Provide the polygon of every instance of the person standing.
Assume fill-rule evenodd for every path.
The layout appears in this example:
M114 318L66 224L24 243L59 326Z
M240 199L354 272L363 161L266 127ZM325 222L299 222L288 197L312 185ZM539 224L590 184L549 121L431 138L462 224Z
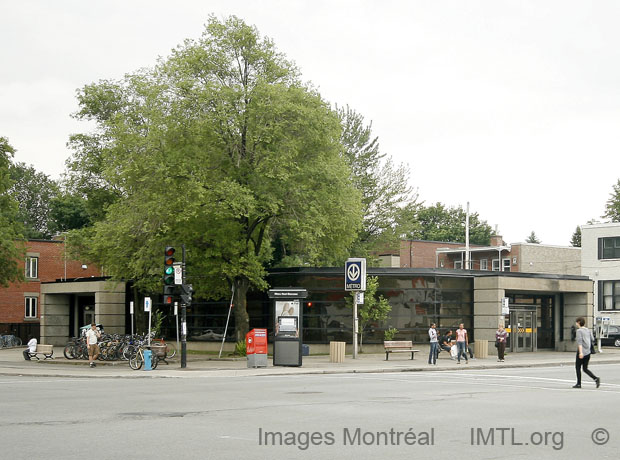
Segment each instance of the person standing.
M499 324L498 330L496 332L495 336L496 340L496 344L498 356L498 362L504 362L505 351L506 347L507 332L506 332L503 324Z
M430 349L428 363L429 364L437 365L436 364L438 349L438 337L435 323L432 323L430 328L428 332L430 340Z
M36 353L37 343L37 339L31 336L29 336L29 341L26 348L23 353L25 360L31 360L30 355L32 353Z
M468 351L468 338L467 331L464 327L463 323L459 323L459 329L456 330L457 342L456 341L457 347L457 364L460 364L461 353L462 353L468 365L467 349Z
M98 331L95 323L92 323L90 329L86 333L86 341L88 349L89 361L89 367L96 367L95 360L98 358L100 351L99 347L97 343L99 338L101 337L101 333Z
M596 388L599 388L600 384L600 378L594 375L588 368L590 358L591 354L592 340L593 339L591 331L585 327L585 320L582 316L576 319L577 332L576 333L577 348L576 365L576 369L577 383L572 388L581 388L581 380L582 372L581 374L582 367L584 372L594 380L596 384Z

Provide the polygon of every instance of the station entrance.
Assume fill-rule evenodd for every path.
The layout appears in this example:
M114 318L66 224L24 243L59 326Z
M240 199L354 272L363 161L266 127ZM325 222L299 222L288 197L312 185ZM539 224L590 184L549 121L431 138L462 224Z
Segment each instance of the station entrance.
M541 349L553 349L555 345L554 322L554 313L555 295L508 294L509 302L509 314L505 316L505 327L508 333L507 351L516 352L532 352Z

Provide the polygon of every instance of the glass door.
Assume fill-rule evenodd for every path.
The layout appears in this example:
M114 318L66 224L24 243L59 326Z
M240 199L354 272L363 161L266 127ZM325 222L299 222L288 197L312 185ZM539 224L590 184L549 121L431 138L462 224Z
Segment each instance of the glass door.
M511 320L510 329L510 349L514 352L532 352L536 350L536 311L516 310L510 313Z

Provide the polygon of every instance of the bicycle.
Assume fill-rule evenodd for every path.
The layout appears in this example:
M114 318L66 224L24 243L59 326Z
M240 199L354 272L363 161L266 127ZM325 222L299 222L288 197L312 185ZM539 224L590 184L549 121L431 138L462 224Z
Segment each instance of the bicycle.
M136 352L129 360L129 364L132 370L137 370L141 369L145 361L144 356L144 350L148 347L144 346L139 346ZM151 367L154 371L157 367L159 360L156 353L151 353Z
M160 338L153 338L151 343L156 342L160 345L166 347L165 351L165 355L163 359L165 361L169 359L171 359L175 356L177 351L175 346L172 343L166 342L164 338Z

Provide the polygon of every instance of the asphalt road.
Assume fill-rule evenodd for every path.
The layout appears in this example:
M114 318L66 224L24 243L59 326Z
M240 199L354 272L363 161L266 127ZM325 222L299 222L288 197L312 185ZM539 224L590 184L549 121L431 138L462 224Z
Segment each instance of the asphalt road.
M235 378L231 377L138 379L106 378L0 377L0 450L4 459L66 459L79 456L101 459L245 459L366 459L465 458L487 459L618 458L620 439L619 411L620 407L620 365L595 365L591 369L602 377L603 385L598 390L586 379L582 390L574 390L574 368L567 367L473 370L462 368L454 371L370 374L304 375Z

